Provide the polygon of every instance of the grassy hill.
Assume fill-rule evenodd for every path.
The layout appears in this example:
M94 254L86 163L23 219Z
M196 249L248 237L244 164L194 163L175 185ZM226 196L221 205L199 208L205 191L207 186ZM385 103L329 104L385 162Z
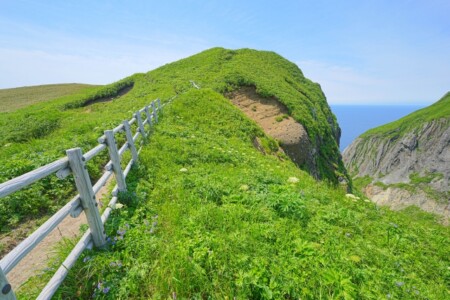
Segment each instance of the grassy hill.
M104 250L85 252L58 292L56 299L90 298L99 299L225 299L402 299L445 299L448 295L450 236L449 228L437 224L431 216L412 208L402 212L394 212L365 201L346 198L343 191L317 181L289 161L280 161L276 155L262 155L250 142L254 135L263 136L259 128L219 94L210 89L186 91L166 107L152 137L140 156L140 165L129 175L129 193L119 196L124 208L115 210L107 227L109 243ZM23 288L23 296L33 298L42 278L38 277ZM50 270L43 277L51 276Z
M389 136L394 135L400 137L405 133L409 131L413 128L419 128L423 124L430 121L435 120L442 118L448 118L450 115L450 91L440 99L440 100L433 104L429 106L414 112L400 119L395 121L369 130L360 136L363 138L367 138L375 135L384 136Z
M31 86L6 89L0 89L0 113L5 112L11 112L39 102L52 100L58 98L75 93L81 90L94 87L93 85L81 84L54 84L48 85Z
M238 88L243 85L254 85L261 95L274 96L287 106L292 116L303 124L317 150L315 157L321 177L336 184L339 177L346 176L336 140L339 130L337 123L318 84L313 83L304 77L298 67L275 53L245 49L235 51L218 48L214 48L201 53L143 74L136 74L110 85L92 88L64 97L0 115L0 125L6 134L0 136L0 183L65 155L65 149L79 146L86 150L94 145L98 136L102 135L104 130L114 127L133 112L158 97L166 99L192 88L189 80L193 80L204 88L208 87L220 94ZM48 213L57 209L72 191L70 181L61 181L50 178L36 184L28 190L0 200L0 224L5 231L21 222L25 218ZM100 169L93 164L90 169L94 177L100 174ZM51 188L52 185L64 186L55 191ZM120 96L123 90L132 88L127 94ZM112 100L107 102L101 102L105 99Z
M189 81L191 79L201 86L211 88L219 93L223 93L237 89L241 86L255 86L258 94L264 97L269 97L273 96L286 106L290 115L304 126L311 140L317 154L314 155L320 178L336 183L339 177L347 177L340 155L338 144L340 129L334 116L319 85L304 77L298 66L290 62L273 52L259 51L244 49L234 51L221 48L215 48L168 65L146 74L150 82L160 85L165 85L178 93L190 88Z
M80 146L85 150L93 146L103 130L112 128L145 104L158 97L164 102L178 93L174 101L166 106L158 124L140 156L140 163L128 177L129 192L119 196L124 208L114 210L106 229L110 241L106 248L85 253L56 295L56 299L174 299L319 299L328 298L345 299L360 298L445 299L448 295L450 230L438 224L433 216L413 209L402 212L392 212L365 201L346 198L344 191L329 182L336 182L338 175L345 175L336 141L339 129L319 86L304 78L298 67L274 53L246 49L233 51L215 48L144 74L136 74L110 85L95 88L0 115L0 125L7 134L0 136L0 182L61 157L68 148ZM316 158L324 181L317 181L305 170L301 170L288 160L282 160L268 150L265 156L251 144L256 135L266 144L276 145L258 126L224 98L223 93L244 85L254 85L261 95L274 96L287 106L291 115L302 123L320 151ZM71 179L61 180L52 177L38 183L29 189L0 200L0 223L2 230L9 230L31 215L44 215L55 211L73 192ZM45 274L39 274L19 291L19 298L35 298L44 279L51 276L53 264ZM89 172L94 180L100 175L99 163L108 160L106 156L88 162ZM194 89L188 81L193 80L202 87ZM60 251L65 252L73 246L69 242Z

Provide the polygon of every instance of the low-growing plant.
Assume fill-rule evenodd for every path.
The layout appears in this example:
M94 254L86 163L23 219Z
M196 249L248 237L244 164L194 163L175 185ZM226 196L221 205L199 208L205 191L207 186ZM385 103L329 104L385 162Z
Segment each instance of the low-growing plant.
M284 119L288 119L289 117L289 115L285 114L281 115L280 115L276 117L275 116L275 120L278 122L282 122Z

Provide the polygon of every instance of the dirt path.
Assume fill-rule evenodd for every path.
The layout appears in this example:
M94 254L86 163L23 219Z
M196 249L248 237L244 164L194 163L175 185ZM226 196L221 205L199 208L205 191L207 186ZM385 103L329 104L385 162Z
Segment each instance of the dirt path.
M243 87L238 90L226 95L227 98L249 117L262 127L266 134L279 141L284 152L299 166L312 162L311 145L308 135L303 125L296 121L288 115L288 111L286 107L274 97L268 98L264 98L258 95L254 87Z
M7 278L15 291L31 277L37 274L47 268L49 259L55 256L56 252L54 250L58 242L65 238L71 238L81 236L80 230L80 226L87 223L84 212L77 218L73 218L69 215L26 256L17 264L13 270L8 273ZM97 199L102 199L107 193L109 185L113 177L113 175L103 188L101 189L97 195Z
M82 224L86 224L86 219L83 212L79 217L75 219L69 216L68 216L45 238L25 257L17 264L13 270L8 273L7 277L14 290L16 290L32 276L45 269L47 265L48 260L56 254L53 250L56 245L63 237L72 238L80 235L80 227Z

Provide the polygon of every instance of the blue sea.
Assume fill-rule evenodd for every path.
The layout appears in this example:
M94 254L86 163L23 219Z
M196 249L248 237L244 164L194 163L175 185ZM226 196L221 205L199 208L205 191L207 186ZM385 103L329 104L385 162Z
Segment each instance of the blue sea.
M369 129L394 121L415 111L424 107L425 106L409 105L396 106L388 105L390 106L374 105L329 105L337 118L342 131L340 146L340 150L343 151L357 137Z

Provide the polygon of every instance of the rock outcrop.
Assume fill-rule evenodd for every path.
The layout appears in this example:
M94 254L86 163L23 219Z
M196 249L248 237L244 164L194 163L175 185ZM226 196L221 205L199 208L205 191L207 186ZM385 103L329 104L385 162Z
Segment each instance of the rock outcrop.
M353 178L366 178L366 183L372 181L363 190L368 197L379 204L387 205L395 209L400 209L410 205L415 205L427 211L443 215L449 217L450 195L450 115L445 115L450 105L450 94L447 94L443 99L431 106L410 115L393 123L372 130L360 136L348 147L344 150L343 157L344 163Z
M363 190L364 194L372 200L375 204L388 206L394 210L400 210L412 205L416 206L425 211L443 216L443 224L448 225L450 217L450 205L443 203L441 203L430 197L424 191L417 189L411 191L400 187L384 187L373 184L368 184Z

